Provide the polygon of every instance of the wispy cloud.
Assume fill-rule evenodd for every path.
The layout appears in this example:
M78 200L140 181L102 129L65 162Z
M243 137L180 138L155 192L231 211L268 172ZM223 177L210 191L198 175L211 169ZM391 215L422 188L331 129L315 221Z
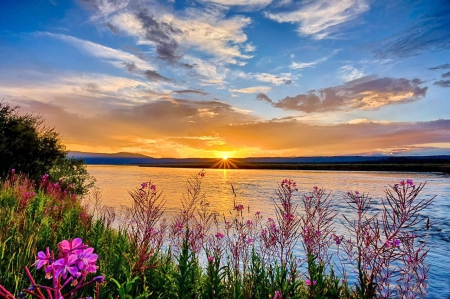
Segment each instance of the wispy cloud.
M424 13L418 21L403 32L388 39L382 43L375 52L378 56L383 57L393 56L402 57L408 57L414 55L418 55L425 52L432 52L450 49L450 34L447 32L450 27L450 2L447 0L438 0L436 1L427 2L429 11Z
M333 56L341 50L339 49L335 50L334 50L331 55L324 57L321 58L311 62L292 62L290 66L291 69L301 69L315 67L316 65L324 62L331 58Z
M251 19L247 17L237 16L227 18L224 13L219 10L210 9L206 11L194 8L188 8L183 13L175 14L163 11L151 11L151 9L135 11L125 11L117 13L110 18L110 23L127 34L139 38L139 43L148 43L156 46L156 52L160 58L170 62L174 62L181 58L186 47L193 47L196 49L215 56L219 60L228 63L235 64L239 63L238 59L248 59L253 56L243 53L243 51L250 51L254 49L251 45L246 43L247 37L243 30L247 26L251 23ZM183 47L179 47L182 43Z
M346 82L355 80L365 76L364 72L360 70L359 70L352 65L345 65L340 68L338 72L340 77Z
M203 3L210 3L219 4L225 6L237 6L251 8L256 9L260 9L265 7L272 3L272 0L199 0Z
M372 76L368 76L355 80L351 81L339 86L325 88L318 91L312 91L292 97L288 96L276 102L271 99L264 94L258 94L256 99L269 102L272 106L286 110L293 110L302 111L307 113L318 112L333 111L345 109L348 110L365 109L378 109L381 107L394 104L401 104L417 100L424 97L428 88L418 86L424 82L417 79L410 80L402 78L398 79L390 78L377 78Z
M298 30L301 35L310 35L317 39L322 39L330 36L337 31L338 26L348 22L356 18L361 14L370 9L367 1L361 0L343 0L339 1L327 0L319 0L317 1L306 1L306 4L294 11L275 13L266 13L265 16L280 23L286 22L299 24Z
M434 67L429 68L429 70L437 70L446 69L450 69L450 63L446 63L448 64L445 64Z
M34 35L41 36L46 36L58 39L69 44L90 55L96 57L103 59L107 62L117 67L122 68L124 64L132 64L140 68L153 70L154 66L147 61L135 55L125 51L112 48L89 41L82 39L77 38L69 35L62 34L58 34L47 32L38 32Z
M201 90L191 89L187 89L183 90L176 90L171 93L180 94L196 94L204 96L208 95L210 94Z
M238 89L231 89L230 92L245 93L245 94L260 93L266 93L270 91L271 89L271 87L265 86L252 86L254 87L250 87Z
M450 80L440 80L433 83L433 84L441 87L446 88L450 87Z
M263 82L270 83L277 86L282 85L290 85L294 83L294 80L296 80L298 76L290 73L270 74L272 73L247 73L239 71L238 72L234 72L234 73L238 78L242 78L248 80L254 79Z

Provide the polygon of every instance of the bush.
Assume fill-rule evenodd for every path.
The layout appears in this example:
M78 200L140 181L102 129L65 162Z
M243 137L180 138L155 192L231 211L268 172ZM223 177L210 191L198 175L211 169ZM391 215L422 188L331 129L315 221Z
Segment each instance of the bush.
M81 159L68 158L65 147L61 142L61 136L51 128L43 126L44 121L41 116L29 114L19 114L18 107L11 107L8 103L0 102L0 177L3 178L13 169L18 173L26 174L28 178L36 180L44 174L50 174L52 180L57 181L64 179L66 182L71 183L75 186L77 194L85 194L89 188L93 186L95 179L87 173L86 167Z

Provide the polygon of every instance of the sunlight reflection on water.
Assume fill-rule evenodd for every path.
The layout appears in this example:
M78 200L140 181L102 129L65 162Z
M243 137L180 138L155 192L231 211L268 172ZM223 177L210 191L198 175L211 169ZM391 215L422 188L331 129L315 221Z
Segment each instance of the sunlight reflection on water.
M231 183L234 187L237 195L237 202L251 208L252 212L260 211L264 217L274 217L273 200L277 184L286 178L290 178L297 182L300 193L309 192L315 186L322 187L330 192L334 200L333 206L341 213L347 211L347 207L340 194L350 191L356 191L367 193L378 203L384 198L384 191L388 186L396 183L403 179L413 179L416 184L420 182L428 182L421 194L423 199L436 195L434 202L427 210L422 213L424 217L430 217L430 231L422 230L417 233L428 242L431 249L427 259L431 265L428 298L450 298L450 265L448 255L450 248L450 186L449 177L434 173L367 172L320 171L276 170L207 169L203 187L206 192L206 198L218 213L228 215L233 206L234 195L231 190ZM103 204L119 208L123 206L131 206L132 200L127 192L140 187L141 182L150 180L156 185L158 190L162 190L166 201L166 218L178 211L181 197L185 189L185 184L187 179L197 174L202 169L159 168L128 166L108 166L88 165L88 171L97 178L97 187L101 190ZM343 219L339 216L337 227L338 233L342 228L339 222Z

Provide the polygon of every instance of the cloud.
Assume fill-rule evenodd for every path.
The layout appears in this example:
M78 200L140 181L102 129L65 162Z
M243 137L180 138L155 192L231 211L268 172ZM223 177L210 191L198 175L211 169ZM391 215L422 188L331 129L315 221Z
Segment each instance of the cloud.
M294 76L290 73L271 74L269 73L247 73L239 71L233 73L239 78L243 78L247 80L252 79L257 80L263 82L270 83L277 86L282 85L291 85L293 82L297 77L298 76Z
M107 17L114 13L123 9L128 5L129 0L77 0L81 5L87 9L95 12L91 19L94 20Z
M441 75L442 78L446 78L450 77L450 72L448 72Z
M446 69L450 69L450 63L446 63L448 64L444 64L439 66L429 68L429 70L435 70Z
M239 89L231 89L230 92L247 93L245 94L258 93L265 93L270 91L271 89L271 87L265 86L252 86L254 87L250 87Z
M427 52L435 52L444 50L450 48L450 34L448 34L448 28L450 28L450 2L447 0L430 1L428 6L431 11L424 13L418 21L407 29L402 34L393 36L382 43L376 51L375 49L375 54L381 57L392 56L403 57L407 57Z
M314 67L318 64L326 61L340 51L340 49L339 49L332 51L332 54L326 57L321 58L311 62L292 62L290 66L291 69L300 69ZM292 58L295 57L292 53L291 59Z
M168 82L176 82L172 79L168 78L161 75L157 72L152 70L146 70L144 73L145 77L150 81L159 82L157 81Z
M305 1L306 4L301 7L297 10L279 13L265 13L266 17L280 23L288 22L289 23L298 23L299 25L298 32L303 35L310 35L317 39L322 39L330 36L337 31L339 26L356 18L361 14L369 10L369 6L367 2L363 0L343 0L339 1L325 0L320 0L316 1Z
M219 63L215 64L189 55L185 55L183 59L185 62L191 66L191 70L188 74L192 77L200 77L200 85L217 85L221 86L225 84L225 79L229 71L229 70Z
M399 148L408 149L422 147L431 144L450 144L450 120L441 120L425 122L381 123L362 121L355 121L351 124L319 125L312 125L294 119L278 120L261 120L230 105L219 101L194 101L170 99L154 101L132 105L107 105L97 109L96 98L83 95L96 113L84 114L83 111L66 109L65 103L41 102L31 99L7 98L21 107L20 111L24 113L39 113L46 119L45 123L60 132L69 150L79 150L99 152L113 152L126 151L146 153L156 157L219 157L222 151L233 151L239 156L299 156L346 155L362 153L385 153ZM293 139L292 132L302 132ZM72 95L71 100L79 100Z
M438 80L440 81L436 81L436 82L432 84L435 85L439 86L445 88L446 88L450 87L450 80Z
M206 3L210 3L219 4L225 6L237 6L251 8L256 9L260 9L265 7L271 4L272 0L201 0L201 2Z
M341 78L346 82L356 80L366 75L360 70L359 70L351 65L345 65L340 68L338 72Z
M115 49L108 47L89 41L77 38L72 36L61 34L57 34L46 32L37 32L36 35L41 36L47 36L58 39L67 43L92 56L97 57L103 59L107 62L117 67L121 67L124 65L133 65L140 68L147 69L154 69L154 66L150 64L142 58L130 53L120 50Z
M195 90L189 89L187 90L177 90L172 92L172 93L179 94L198 94L204 96L208 95L210 94L201 90Z
M240 16L226 17L221 10L188 8L175 14L149 6L144 8L131 8L127 11L118 12L110 18L110 23L126 34L137 37L141 44L155 45L158 57L170 63L177 61L182 57L187 48L192 48L214 56L217 60L227 63L236 64L241 63L236 59L250 59L251 55L243 54L243 50L249 52L255 48L248 42L244 30L251 22L251 18Z
M180 59L180 55L178 52L179 43L175 40L174 36L181 33L179 29L174 27L173 25L160 20L154 17L152 13L147 10L141 10L135 15L140 22L143 30L144 30L143 38L147 40L156 44L156 52L159 58L166 61L170 63L175 63Z
M338 110L375 109L388 105L405 103L417 100L424 97L428 88L418 86L424 82L417 79L410 80L402 78L398 79L390 78L377 78L372 76L368 76L355 80L351 81L339 86L325 88L318 91L312 91L292 97L288 96L276 102L272 100L264 94L257 95L256 99L265 101L277 108L288 110L300 111L308 113L317 112L334 111Z

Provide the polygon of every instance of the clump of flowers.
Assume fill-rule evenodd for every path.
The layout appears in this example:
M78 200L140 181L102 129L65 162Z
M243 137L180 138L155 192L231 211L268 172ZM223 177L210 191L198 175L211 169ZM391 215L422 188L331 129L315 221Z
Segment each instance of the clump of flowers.
M18 298L23 298L23 293L29 294L35 298L45 299L46 298L68 298L70 299L75 298L76 293L81 289L93 283L101 283L105 280L103 276L98 276L88 281L86 280L87 274L96 273L98 268L96 264L98 257L94 252L94 248L90 247L83 243L81 238L77 238L70 240L64 240L58 244L58 256L55 258L54 252L48 248L44 251L38 252L36 261L33 265L38 269L43 269L45 273L45 277L52 280L52 286L37 285L27 266L25 269L26 273L32 285L20 294ZM0 295L6 298L15 298L13 295L0 285ZM72 285L72 289L65 288Z

